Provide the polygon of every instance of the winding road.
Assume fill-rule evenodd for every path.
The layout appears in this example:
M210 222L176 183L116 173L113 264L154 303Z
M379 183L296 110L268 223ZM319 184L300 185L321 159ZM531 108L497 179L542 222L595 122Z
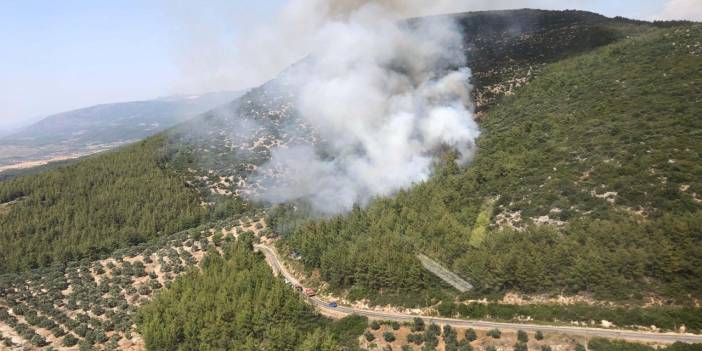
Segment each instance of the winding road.
M493 322L487 321L458 319L398 313L376 311L367 309L341 306L335 307L329 307L327 302L317 297L309 297L307 301L319 309L323 314L333 317L337 317L355 314L378 320L389 320L401 322L407 322L419 317L428 323L445 324L460 328L491 329L495 328L515 331L520 330L531 332L539 330L546 333L557 333L590 337L599 337L637 341L668 343L672 343L677 341L691 343L702 343L702 335L675 333L661 333L637 331L583 327L559 326L532 324ZM255 248L264 254L268 263L276 275L281 274L288 280L294 284L300 283L282 264L275 249L265 245L255 245Z

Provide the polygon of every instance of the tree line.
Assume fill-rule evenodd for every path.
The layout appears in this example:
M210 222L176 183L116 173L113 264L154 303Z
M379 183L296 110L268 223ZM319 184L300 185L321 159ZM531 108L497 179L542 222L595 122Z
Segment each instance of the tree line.
M163 136L157 136L109 153L85 159L80 162L38 174L20 177L0 183L0 264L0 272L13 272L86 257L93 258L111 253L115 249L132 245L197 225L207 214L207 210L201 206L197 192L186 185L184 179L168 166L163 145Z

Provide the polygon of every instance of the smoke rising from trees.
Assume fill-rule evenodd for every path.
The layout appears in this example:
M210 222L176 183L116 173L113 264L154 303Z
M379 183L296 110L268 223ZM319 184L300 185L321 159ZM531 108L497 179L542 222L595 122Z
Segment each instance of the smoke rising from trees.
M399 7L397 1L358 2L352 1L317 12L324 15L314 20L318 28L308 37L310 49L308 58L284 73L282 79L298 89L297 107L304 121L317 129L324 143L324 152L309 146L295 146L273 150L271 161L258 170L263 174L273 171L284 175L283 181L269 182L259 198L276 203L299 199L309 200L314 209L323 213L336 213L348 210L356 203L365 204L375 196L382 196L427 179L431 174L435 150L448 145L460 153L460 162L469 162L479 130L473 118L469 83L470 69L465 66L461 35L455 23L448 17L432 17L409 21L397 21L401 17L423 10L411 7ZM313 0L308 6L322 4Z

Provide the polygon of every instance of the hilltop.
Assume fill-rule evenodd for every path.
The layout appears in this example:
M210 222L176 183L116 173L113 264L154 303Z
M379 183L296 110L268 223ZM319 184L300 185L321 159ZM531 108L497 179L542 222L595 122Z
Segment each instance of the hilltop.
M514 10L454 14L464 35L464 52L472 72L471 82L474 86L474 98L479 117L502 97L512 95L536 76L548 63L584 52L645 31L651 24L618 18L614 19L583 11ZM289 81L286 70L277 78L247 93L224 108L209 112L170 131L172 145L177 148L176 161L198 177L196 183L210 188L212 193L225 194L255 194L258 187L275 174L259 175L255 183L250 181L256 169L270 159L271 149L282 146L309 145L323 146L325 141L320 139L317 132L303 121L295 105L298 89ZM295 64L288 71L295 71Z

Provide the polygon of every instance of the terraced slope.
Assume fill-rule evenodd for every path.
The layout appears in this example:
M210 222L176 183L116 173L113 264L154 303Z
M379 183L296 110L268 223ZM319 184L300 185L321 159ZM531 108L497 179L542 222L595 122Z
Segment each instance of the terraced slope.
M210 251L219 252L227 244L243 233L263 233L266 224L261 216L253 215L234 218L170 235L149 244L143 244L119 250L108 258L91 261L87 259L54 265L17 274L0 275L0 350L14 348L24 344L25 349L38 349L50 346L56 349L74 349L78 347L92 349L143 349L144 341L136 329L136 309L151 300L155 293L170 285L175 279L197 266Z

